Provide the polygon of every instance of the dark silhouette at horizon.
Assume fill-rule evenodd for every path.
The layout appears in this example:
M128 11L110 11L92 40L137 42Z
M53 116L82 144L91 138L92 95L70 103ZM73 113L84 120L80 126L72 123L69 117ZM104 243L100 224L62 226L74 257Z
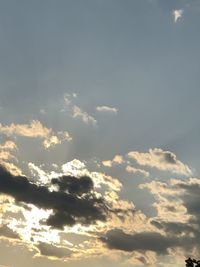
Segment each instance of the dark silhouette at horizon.
M192 259L189 257L189 258L185 260L186 266L187 267L200 267L200 260Z

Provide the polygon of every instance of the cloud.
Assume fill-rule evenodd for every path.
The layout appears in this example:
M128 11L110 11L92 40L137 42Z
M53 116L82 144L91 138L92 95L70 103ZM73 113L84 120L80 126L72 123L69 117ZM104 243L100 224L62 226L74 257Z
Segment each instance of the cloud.
M178 9L180 10L173 10L172 14L174 18L174 22L176 23L183 15L183 11L184 13L183 9Z
M157 211L157 216L163 220L171 221L182 222L186 223L190 217L187 213L187 209L185 207L182 203L180 196L181 191L175 185L171 186L170 184L161 182L159 181L153 181L148 183L142 184L139 187L142 189L146 188L147 189L154 195L156 200L157 200L153 205L154 207Z
M9 152L11 151L6 151L2 150L4 151L0 151L0 160L3 161L4 161L14 158L14 156Z
M28 137L48 137L51 133L51 129L49 129L43 126L40 121L34 120L29 124L15 124L13 123L7 126L0 124L0 133L4 134L8 136L16 135Z
M74 105L72 109L72 116L73 118L77 118L81 119L84 123L89 124L96 125L97 123L96 119L90 115L86 112L84 111L79 107L75 105Z
M72 139L72 138L67 131L61 131L57 133L57 136L55 135L50 136L46 138L43 142L43 144L45 148L50 148L48 147L54 146L58 144L60 144L64 141L71 141Z
M157 216L150 219L150 223L158 230L162 233L171 236L176 236L177 240L179 239L180 243L180 247L186 256L191 253L195 257L199 257L198 252L200 248L199 240L200 236L200 210L199 206L200 200L200 179L196 178L191 178L186 181L176 179L172 179L167 183L162 183L158 181L153 181L140 186L143 188L148 188L155 198L154 206L157 211Z
M102 161L102 164L106 167L112 167L112 163L114 163L110 160L104 160L106 161Z
M158 233L154 232L143 232L139 233L129 234L124 233L121 229L115 229L108 231L105 236L101 238L101 241L105 243L108 247L109 249L113 249L120 250L128 252L139 251L153 251L159 254L167 254L167 249L170 248L175 247L180 245L179 242L175 236L173 237L167 237Z
M47 139L44 140L43 145L46 147L44 148L49 148L49 147L59 144L61 144L61 140L58 140L60 139L56 136L54 135L52 136L51 136Z
M23 202L28 204L32 204L40 208L53 210L53 215L52 213L46 222L50 226L58 228L62 228L66 225L73 225L77 223L91 224L98 220L106 221L106 216L107 210L103 199L95 196L91 187L92 182L88 176L87 183L90 181L90 191L84 194L82 193L84 181L75 177L70 177L70 181L65 191L61 190L66 186L67 182L63 182L69 178L64 176L53 180L54 185L56 182L62 189L57 191L51 191L46 187L41 185L37 185L30 182L26 177L22 176L14 176L1 167L0 170L0 192L8 195L13 197L16 201Z
M151 223L153 225L158 229L162 230L166 233L173 235L179 236L185 234L187 234L189 236L194 230L194 228L190 225L185 223L173 221L164 221L156 219L154 220L152 220Z
M174 173L187 176L191 176L192 175L192 171L189 167L178 160L177 159L175 154L169 151L165 151L161 149L157 148L153 148L155 149L150 149L148 153L143 153L136 151L132 151L128 153L128 157L135 160L139 165L152 167L165 171L170 171Z
M146 177L149 177L150 173L149 175L149 172L146 171L141 169L132 167L133 166L128 165L127 167L126 165L126 170L128 173L139 174L140 174Z
M13 163L11 162L12 160L16 161L16 159L14 155L13 154L14 151L17 150L17 145L12 141L6 141L5 143L1 144L0 145L0 164L6 168L11 172L14 174L18 175L22 174L21 170Z
M69 249L65 247L57 246L50 244L42 242L40 242L37 246L40 252L40 255L46 256L52 258L56 258L61 259L66 258L72 255L73 252Z
M102 164L107 167L112 167L114 165L119 165L124 163L124 160L122 156L120 155L115 155L113 159L111 160L106 160L102 161Z
M76 94L69 95L71 94L65 94L64 97L65 106L67 107L71 117L74 118L80 119L83 122L88 125L90 124L94 126L98 123L97 122L95 118L87 113L87 112L83 110L78 106L74 104L74 99L78 97L77 96Z
M0 150L10 150L17 149L17 148L16 144L12 141L6 141L5 143L1 144L0 145Z
M37 184L31 182L24 176L14 176L2 167L0 167L0 193L13 197L17 203L32 204L39 209L43 209L50 212L47 216L41 223L45 224L53 228L62 229L65 225L70 227L78 224L88 226L93 225L99 221L104 222L113 218L119 218L116 220L124 220L126 216L133 216L134 206L127 202L119 199L116 203L116 197L108 196L108 193L114 190L119 191L122 185L115 179L102 173L92 172L90 173L91 177L84 175L76 177L71 175L61 175L48 181L45 185ZM107 190L104 195L96 190L97 189L101 190L101 185ZM109 223L111 226L112 222Z
M7 136L11 136L16 135L31 138L39 138L44 139L43 144L45 148L49 148L49 147L54 145L59 144L63 141L68 141L73 140L67 131L62 131L57 133L57 135L54 134L52 129L46 128L48 127L43 126L41 122L37 120L34 120L29 123L31 124L15 124L13 123L9 125L4 125L0 124L0 133L5 135Z
M67 191L72 194L82 195L84 193L89 193L93 188L93 181L87 176L83 176L78 179L72 176L65 176L58 179L56 178L52 179L52 184L54 184L58 185L60 191Z
M101 188L103 185L107 190L112 191L120 191L122 186L118 179L105 174L106 173L96 172L89 172L91 171L87 170L86 165L82 162L76 159L73 160L63 165L62 164L62 169L65 175L74 175L79 177L84 176L90 176L94 184L94 188L97 189Z
M72 118L80 119L82 122L88 125L93 125L93 126L97 125L97 121L93 116L89 114L79 106L74 103L74 101L77 97L77 95L75 94L67 94L67 92L64 96L65 108L61 111L65 111L66 107ZM114 107L104 106L97 106L96 109L97 112L102 113L112 114L116 115L118 113L118 109Z
M7 226L8 225L3 224L0 228L0 236L1 236L13 239L20 239L19 235Z
M118 113L118 109L114 107L104 106L98 106L96 107L96 111L97 111L101 113L107 113L116 115Z

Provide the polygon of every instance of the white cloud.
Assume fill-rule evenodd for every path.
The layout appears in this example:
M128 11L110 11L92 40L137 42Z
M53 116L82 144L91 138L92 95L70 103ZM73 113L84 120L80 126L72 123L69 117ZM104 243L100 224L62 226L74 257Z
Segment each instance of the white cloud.
M55 135L52 129L47 127L43 126L41 122L37 120L33 120L28 124L15 124L13 123L9 125L4 125L0 124L0 133L5 135L7 136L11 136L16 135L31 138L39 138L44 139L43 144L45 148L50 148L48 147L53 146L60 143L65 140L67 141L71 141L72 139L68 132L64 131L59 132Z
M17 148L16 144L12 141L7 141L3 144L0 144L0 150L10 150L17 149Z
M106 160L102 161L102 164L107 167L112 167L114 165L119 165L124 163L124 161L123 156L119 155L115 155L113 159L111 160Z
M192 171L189 167L178 160L177 159L175 154L169 151L162 151L164 150L157 148L153 148L155 149L151 149L146 153L144 153L136 151L132 151L128 153L128 157L135 160L139 165L145 166L154 167L160 170L166 171L170 171L174 173L187 176L191 176L192 175Z
M85 111L83 110L78 106L74 104L74 99L78 97L77 96L74 92L72 95L68 94L65 94L64 97L65 106L67 107L71 117L80 119L80 120L86 124L92 124L94 127L97 123L96 119ZM64 110L65 112L65 109Z
M173 10L172 14L174 18L174 22L176 23L183 15L183 11L184 13L183 9L178 9L180 10Z
M0 124L0 133L7 135L7 136L16 135L28 137L46 137L50 135L51 131L51 129L49 129L43 126L40 121L36 120L34 120L29 124L15 124L13 123L9 125L3 126L5 125Z
M45 148L50 148L48 147L54 146L58 144L61 144L63 140L64 141L71 141L72 139L72 138L67 131L61 131L57 133L57 136L55 135L50 136L44 140L43 144Z
M0 164L10 171L12 174L17 175L21 175L22 173L20 169L13 163L10 161L16 161L16 157L13 154L14 150L17 150L17 146L16 145L13 141L6 141L5 143L1 144L0 145Z
M98 112L105 113L115 114L116 115L118 111L118 109L114 107L104 106L97 106L96 109Z
M75 118L80 118L84 123L89 124L96 125L97 123L96 119L90 115L86 112L84 111L79 107L75 105L74 105L72 109L72 117Z
M142 169L131 167L133 166L128 165L127 167L126 165L126 171L129 173L136 174L140 174L146 177L150 176L149 175L149 172L146 171Z
M108 167L112 167L112 161L110 160L104 160L106 161L102 161L103 166Z
M62 165L62 169L65 175L85 176L84 175L91 177L94 183L94 187L97 188L101 188L102 185L106 186L108 191L120 191L122 185L117 179L103 173L99 172L91 172L87 170L85 163L80 161L76 159L73 160Z

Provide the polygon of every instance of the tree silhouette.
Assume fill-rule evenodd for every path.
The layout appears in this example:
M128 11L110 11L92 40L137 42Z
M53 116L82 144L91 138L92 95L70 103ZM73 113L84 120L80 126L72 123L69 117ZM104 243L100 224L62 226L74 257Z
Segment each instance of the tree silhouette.
M185 260L186 266L187 267L200 267L200 260L192 259L189 257L189 258Z

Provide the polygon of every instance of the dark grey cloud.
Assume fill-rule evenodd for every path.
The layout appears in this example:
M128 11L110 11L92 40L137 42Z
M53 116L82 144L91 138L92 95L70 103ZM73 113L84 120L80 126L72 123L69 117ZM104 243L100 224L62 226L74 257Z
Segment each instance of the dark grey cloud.
M187 234L194 233L195 228L191 226L186 223L176 222L169 222L153 220L151 222L152 226L153 225L157 228L164 231L165 232L169 234L176 235Z
M5 224L1 226L0 229L0 236L2 236L13 239L20 239L20 236L6 225Z
M33 204L40 208L53 210L53 214L47 219L46 223L52 227L63 228L64 225L73 225L77 223L88 224L94 223L98 220L105 221L107 214L107 209L103 199L95 196L93 189L93 182L89 177L75 178L77 177L64 176L59 179L54 179L53 184L57 183L59 187L59 191L51 191L45 186L33 184L25 176L14 176L4 168L0 166L0 193L6 194L13 197L18 202Z
M80 195L84 193L89 193L93 188L93 181L87 176L83 176L78 179L76 177L72 176L63 176L65 177L56 178L52 179L52 184L56 184L58 185L60 190L62 191L66 191L66 189L69 193L74 194Z
M58 247L54 245L42 242L40 242L37 246L37 247L39 250L41 255L46 256L60 258L65 258L71 256L72 252L70 249L62 247Z
M191 222L196 222L198 225L199 226L200 224L200 184L197 182L189 183L181 182L176 185L177 187L178 188L183 190L183 192L180 197L182 201L184 206L186 207L187 211L190 215L193 215L193 217L191 220ZM200 229L198 226L198 228L200 232Z
M176 164L177 163L176 156L172 153L168 151L167 150L164 154L165 161L168 163L172 164Z
M105 237L102 237L101 240L103 242L107 245L108 248L113 249L120 250L128 252L137 251L145 251L147 250L156 252L159 254L167 254L167 249L173 247L179 246L180 245L179 240L174 236L173 238L172 236L168 237L155 232L145 232L132 234L128 234L124 233L121 229L114 229L112 230L107 232Z

